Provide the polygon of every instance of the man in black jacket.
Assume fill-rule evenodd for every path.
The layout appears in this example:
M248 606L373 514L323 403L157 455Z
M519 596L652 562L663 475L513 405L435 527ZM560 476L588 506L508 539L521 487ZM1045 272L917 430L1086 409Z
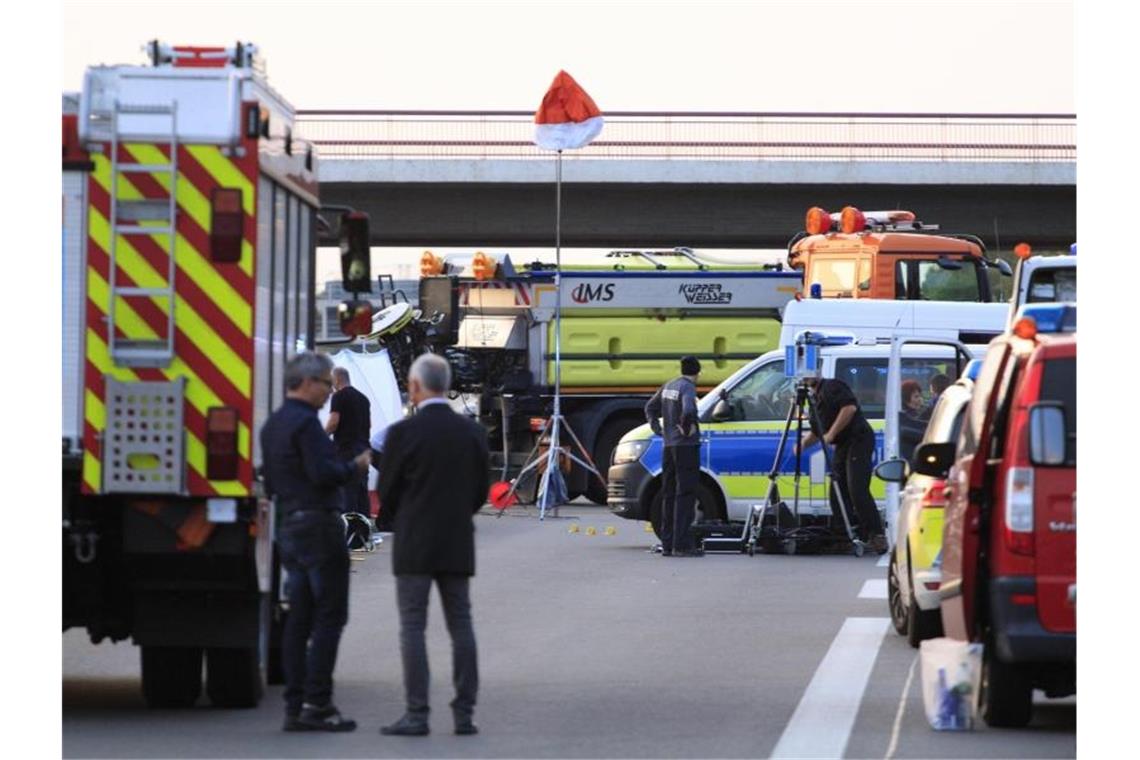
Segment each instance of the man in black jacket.
M337 366L333 370L334 392L325 429L333 438L333 442L338 454L347 461L369 449L369 434L371 421L370 402L367 396L352 386L350 373L346 368ZM368 516L371 512L367 489L368 477L366 473L354 482L347 484L344 489L345 512L355 512Z
M366 450L349 461L341 460L320 424L317 413L327 400L332 388L332 361L326 356L305 351L288 362L285 368L286 401L268 419L259 433L266 490L274 498L282 519L276 535L282 562L287 571L287 592L290 608L281 646L285 673L286 731L352 731L356 723L342 717L332 702L332 678L340 637L348 615L349 560L341 514L341 486L366 474L371 454Z
M453 412L444 397L450 385L450 369L445 359L429 353L416 359L409 371L409 395L417 414L388 428L377 490L383 509L389 510L394 526L393 568L401 626L400 638L405 687L406 712L398 721L381 729L385 735L419 736L429 734L429 674L425 638L428 599L433 580L439 589L453 649L453 680L457 694L451 703L456 734L467 735L479 732L472 719L478 685L477 651L470 609L469 580L475 569L473 514L484 505L489 486L489 466L486 433L479 425Z

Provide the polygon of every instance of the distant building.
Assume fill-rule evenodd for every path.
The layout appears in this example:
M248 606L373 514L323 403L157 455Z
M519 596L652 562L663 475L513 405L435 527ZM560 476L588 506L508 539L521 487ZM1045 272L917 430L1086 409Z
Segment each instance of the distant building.
M343 340L345 336L340 331L337 308L341 302L352 297L352 294L345 292L339 279L325 281L319 286L315 298L315 337L316 341ZM362 298L370 301L376 311L397 301L402 302L406 299L414 308L418 303L419 279L396 279L390 285L385 277L382 291L374 289L372 293L360 294ZM394 294L392 290L401 292L403 296Z

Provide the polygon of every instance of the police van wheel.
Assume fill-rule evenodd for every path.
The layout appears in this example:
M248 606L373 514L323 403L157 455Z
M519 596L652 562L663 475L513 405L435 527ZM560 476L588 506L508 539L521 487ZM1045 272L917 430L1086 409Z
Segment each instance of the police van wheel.
M262 678L257 648L210 648L207 653L207 693L213 706L223 708L249 708L256 707L262 695Z
M202 649L193 647L171 647L141 646L142 689L145 701L151 708L183 708L193 706L201 693L202 679Z

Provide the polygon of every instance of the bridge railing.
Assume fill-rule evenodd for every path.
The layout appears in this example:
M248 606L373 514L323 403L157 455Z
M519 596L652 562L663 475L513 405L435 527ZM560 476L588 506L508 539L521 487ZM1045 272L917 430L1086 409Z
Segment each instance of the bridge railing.
M566 159L856 161L1035 162L1076 162L1076 116L1071 114L958 114L679 112L616 112L605 114L606 124L600 136L586 148L564 153ZM533 113L521 111L298 110L296 124L297 134L315 143L323 159L534 159L551 155L533 145Z

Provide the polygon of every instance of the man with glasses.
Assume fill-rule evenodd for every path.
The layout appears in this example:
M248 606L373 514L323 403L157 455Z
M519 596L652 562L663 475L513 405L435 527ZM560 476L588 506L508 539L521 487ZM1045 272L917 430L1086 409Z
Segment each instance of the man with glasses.
M332 677L341 633L348 618L349 559L341 513L341 487L366 474L371 455L367 449L350 461L341 460L320 424L317 411L324 406L332 390L332 361L325 355L305 351L287 362L284 375L286 398L282 406L271 415L260 432L262 467L267 493L275 499L280 521L277 531L278 548L287 573L287 592L290 608L281 646L285 673L286 731L352 731L356 722L342 717L332 701Z

